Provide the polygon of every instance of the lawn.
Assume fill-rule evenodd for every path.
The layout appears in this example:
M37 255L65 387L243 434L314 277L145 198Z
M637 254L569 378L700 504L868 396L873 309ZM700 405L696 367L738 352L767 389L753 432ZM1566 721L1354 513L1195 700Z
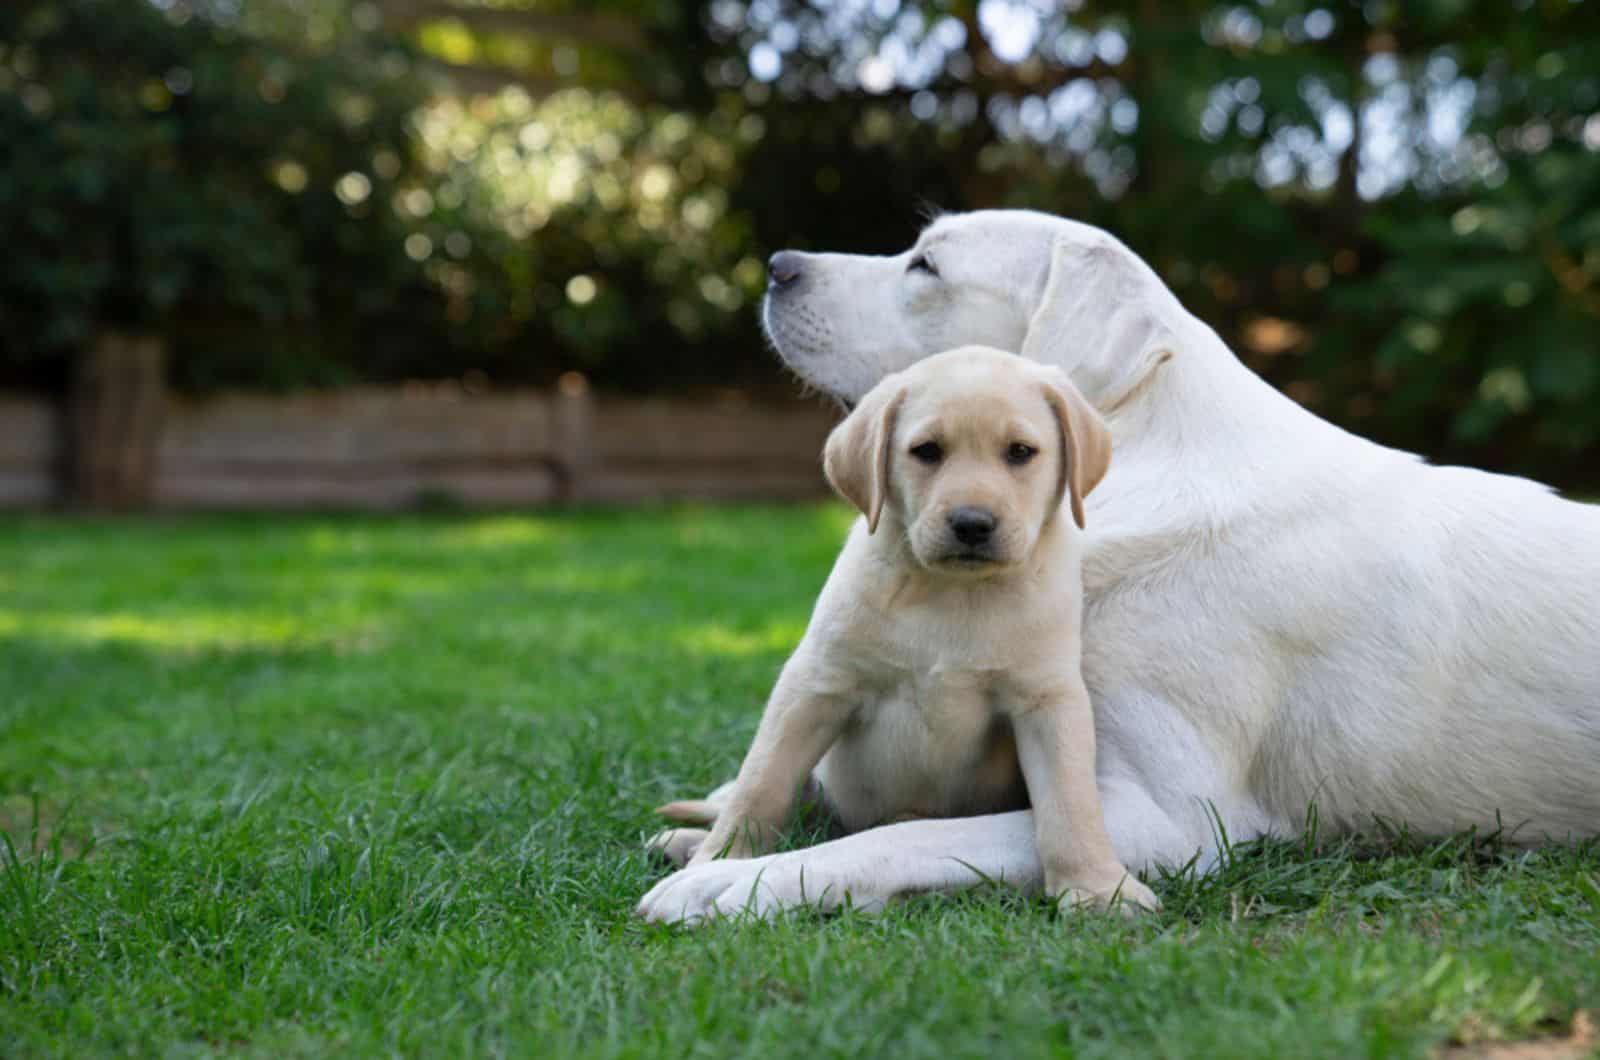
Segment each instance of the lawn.
M1563 1032L1578 1010L1600 1008L1600 850L1517 851L1484 841L1256 844L1237 848L1216 877L1155 880L1166 911L1131 924L1092 914L1059 915L1002 889L915 900L878 917L805 915L684 933L637 923L631 907L662 870L641 852L657 802L699 792L732 774L778 665L796 640L848 521L843 508L824 506L469 517L92 520L31 517L0 521L0 825L13 847L0 846L0 1054L686 1056L1404 1056Z

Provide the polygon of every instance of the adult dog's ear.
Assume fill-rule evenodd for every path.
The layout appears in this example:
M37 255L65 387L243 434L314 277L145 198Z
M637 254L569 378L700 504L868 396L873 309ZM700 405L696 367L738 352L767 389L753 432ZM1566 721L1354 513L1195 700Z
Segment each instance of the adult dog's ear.
M1058 511L1062 502L1069 497L1073 519L1080 529L1085 527L1084 500L1108 472L1112 451L1112 437L1101 416L1059 369L1045 368L1043 391L1057 422L1060 450L1058 478L1052 512Z
M829 436L824 451L824 473L833 488L867 517L869 533L875 532L890 486L889 479L892 443L897 415L905 397L905 389L879 386L869 393L862 402Z
M1082 237L1059 235L1051 243L1049 263L1040 283L1041 292L1020 351L1024 358L1067 370L1095 406L1109 414L1132 397L1175 352L1176 334L1165 318L1184 313L1175 296L1135 254L1106 233Z

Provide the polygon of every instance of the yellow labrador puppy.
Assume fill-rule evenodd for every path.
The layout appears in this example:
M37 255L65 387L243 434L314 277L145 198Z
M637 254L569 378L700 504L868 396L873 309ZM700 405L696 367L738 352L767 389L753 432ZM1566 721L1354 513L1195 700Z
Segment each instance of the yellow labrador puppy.
M1106 832L1096 783L1094 726L1090 700L1079 670L1083 499L1108 469L1111 439L1100 418L1061 372L987 347L966 347L929 358L880 382L828 439L824 459L827 478L862 514L821 594L802 642L784 667L732 789L688 864L766 853L792 811L797 790L813 773L829 806L851 832L894 820L999 812L1032 804L1046 892L1066 904L1108 905L1117 899L1151 909L1158 901L1119 861ZM672 911L670 896L653 894L652 908ZM667 816L693 817L694 807L668 807Z

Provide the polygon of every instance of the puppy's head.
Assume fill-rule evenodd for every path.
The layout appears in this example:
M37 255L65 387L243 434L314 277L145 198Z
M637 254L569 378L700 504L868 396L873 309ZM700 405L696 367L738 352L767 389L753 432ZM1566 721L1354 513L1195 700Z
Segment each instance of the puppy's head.
M831 434L824 455L825 473L837 492L866 515L870 532L876 532L886 513L904 534L918 563L931 570L986 575L1024 564L1064 503L1078 527L1084 526L1083 500L1105 474L1110 458L1110 436L1100 418L1061 371L985 347L967 347L933 356L882 380Z

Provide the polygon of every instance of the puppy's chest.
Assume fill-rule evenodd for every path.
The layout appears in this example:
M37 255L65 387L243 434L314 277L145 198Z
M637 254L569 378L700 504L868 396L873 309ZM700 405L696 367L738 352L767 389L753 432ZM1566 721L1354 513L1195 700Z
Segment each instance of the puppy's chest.
M939 817L1003 811L1025 805L1011 728L999 705L1003 694L996 680L981 672L926 671L906 674L862 688L863 699L851 721L819 766L817 776L830 804L849 830L857 830L908 817Z
M1002 715L1004 691L998 674L992 671L930 667L925 670L884 674L866 688L866 695L856 714L861 726L895 732L909 743L939 747L968 745L984 736Z
M951 695L987 691L998 684L997 676L1039 661L1040 648L1032 632L1055 625L1051 616L1029 622L1030 613L995 615L989 607L974 613L953 607L921 608L879 615L876 621L859 623L852 632L850 655L874 677L925 690L947 685Z
M1003 713L1018 687L1028 685L1044 668L1038 643L1013 616L964 615L952 607L910 609L885 615L880 623L857 627L850 654L863 697L859 713L866 719L879 714L885 722L915 721L931 730L962 735L987 727L996 715Z

